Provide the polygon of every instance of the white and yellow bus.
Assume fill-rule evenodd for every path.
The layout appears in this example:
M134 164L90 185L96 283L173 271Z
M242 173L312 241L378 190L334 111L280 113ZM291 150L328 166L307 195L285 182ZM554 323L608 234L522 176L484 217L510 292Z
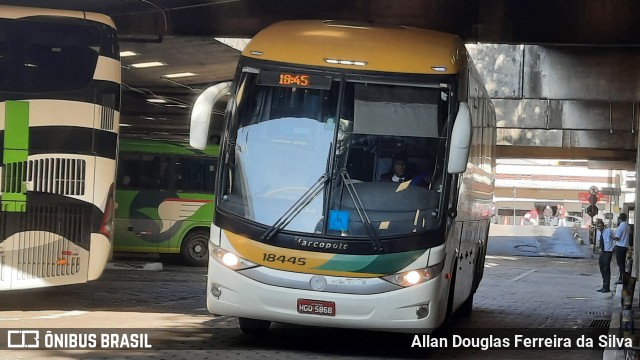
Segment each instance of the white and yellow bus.
M24 289L85 282L97 279L105 267L111 248L114 202L113 198L119 119L121 72L116 30L111 19L104 15L85 12L6 6L0 6L0 149L0 290Z
M406 27L377 27L328 21L288 21L269 26L254 37L243 52L232 84L218 84L205 91L193 106L191 146L204 148L212 104L229 94L216 183L215 220L210 233L207 302L210 313L238 317L243 332L266 332L271 322L405 332L430 332L454 312L470 315L474 294L482 278L494 187L495 121L494 108L460 38L448 34ZM414 174L398 182L389 173L399 155L405 162L405 174Z

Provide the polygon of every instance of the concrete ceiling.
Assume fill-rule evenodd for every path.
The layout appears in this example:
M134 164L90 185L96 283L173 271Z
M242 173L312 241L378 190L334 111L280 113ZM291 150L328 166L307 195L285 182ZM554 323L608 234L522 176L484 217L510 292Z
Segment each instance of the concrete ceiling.
M176 35L194 35L251 37L261 29L274 22L287 19L346 19L385 24L397 24L421 27L456 33L469 42L605 44L638 45L640 2L631 0L432 0L204 0L2 0L0 3L31 6L41 6L103 12L114 18L122 34L159 34L163 32Z
M122 129L122 135L135 137L154 134L158 137L185 137L188 131L189 106L201 90L214 83L231 79L240 53L214 40L214 36L250 38L261 29L277 21L288 19L347 19L382 24L396 24L434 29L458 34L467 42L589 45L587 46L640 46L640 2L633 0L427 0L95 0L0 0L0 4L45 7L100 12L111 16L118 26L122 50L133 50L138 56L123 59L123 97L122 122L131 125ZM128 65L144 61L158 61L168 64L159 68L133 69ZM171 80L162 78L163 74L192 71L196 76ZM164 97L170 106L150 104L145 100L150 97Z

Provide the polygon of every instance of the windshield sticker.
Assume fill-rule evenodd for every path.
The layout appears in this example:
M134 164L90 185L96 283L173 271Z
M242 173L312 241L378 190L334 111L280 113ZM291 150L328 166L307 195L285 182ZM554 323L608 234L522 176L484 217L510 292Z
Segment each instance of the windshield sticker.
M334 231L349 231L349 222L350 212L346 210L329 210L329 220L328 229Z
M410 179L409 181L404 181L399 184L395 191L395 192L399 192L404 190L408 188L411 183Z

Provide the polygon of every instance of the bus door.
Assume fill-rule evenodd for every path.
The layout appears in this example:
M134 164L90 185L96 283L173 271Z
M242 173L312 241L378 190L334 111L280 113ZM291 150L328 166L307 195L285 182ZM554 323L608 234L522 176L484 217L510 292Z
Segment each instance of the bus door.
M158 248L158 224L158 220L149 218L149 212L145 211L145 208L137 207L134 201L145 194L139 191L123 190L118 190L116 196L118 207L116 208L114 246L116 251L128 251L157 252Z
M158 252L163 238L161 234L169 228L159 212L159 207L167 196L167 192L160 189L168 186L168 170L164 164L168 164L167 157L143 154L121 154L118 167L116 200L117 204L115 219L116 229L114 243L116 251Z
M458 307L467 299L471 292L473 282L473 278L475 266L475 260L477 248L478 221L464 221L462 229L459 250L457 256L457 262L454 299L454 308Z
M208 230L213 219L213 194L215 182L215 171L216 159L209 157L198 157L176 156L174 162L175 187L178 197L172 206L176 209L171 218L172 224L170 248L174 251L180 250L187 234L195 228Z

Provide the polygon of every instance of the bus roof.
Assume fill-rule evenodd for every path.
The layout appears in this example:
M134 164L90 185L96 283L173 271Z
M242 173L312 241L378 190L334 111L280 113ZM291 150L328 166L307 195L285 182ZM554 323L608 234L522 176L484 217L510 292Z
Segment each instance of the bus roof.
M71 10L51 9L44 8L26 7L16 6L0 5L0 18L15 19L38 16L53 16L70 17L84 19L104 24L109 26L115 29L115 25L111 18L105 15L97 13Z
M378 27L331 21L310 20L280 22L260 31L249 43L241 55L246 57L286 63L357 70L425 74L452 74L457 73L466 66L467 59L466 50L462 41L458 36L429 30L405 27ZM366 65L340 64L339 60L366 63ZM327 62L338 60L337 65Z
M209 145L202 151L190 147L187 142L158 140L132 139L122 138L119 141L119 152L122 153L131 152L161 154L186 155L198 155L219 156L219 145Z

